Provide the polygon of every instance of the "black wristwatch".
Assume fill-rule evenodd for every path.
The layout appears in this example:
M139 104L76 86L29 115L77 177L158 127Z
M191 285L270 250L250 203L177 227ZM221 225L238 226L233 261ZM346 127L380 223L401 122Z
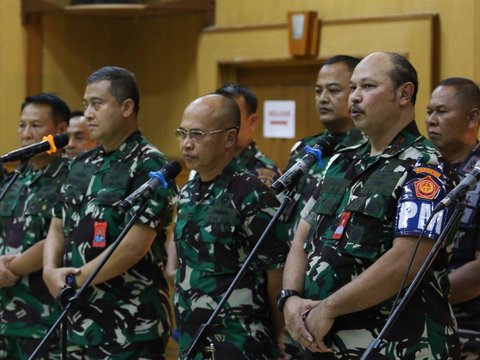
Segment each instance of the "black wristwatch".
M282 289L280 293L277 298L277 306L279 310L283 312L283 309L285 305L286 300L290 297L293 296L300 296L301 298L301 293L295 290L287 289Z

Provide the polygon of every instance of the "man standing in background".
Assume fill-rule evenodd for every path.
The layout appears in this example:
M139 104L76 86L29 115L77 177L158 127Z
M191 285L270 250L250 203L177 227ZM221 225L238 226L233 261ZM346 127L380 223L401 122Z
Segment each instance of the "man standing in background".
M449 78L440 82L432 93L427 109L426 126L429 138L438 148L442 154L452 165L462 179L471 172L480 158L480 148L478 138L478 133L480 121L480 90L474 82L465 78ZM474 360L480 358L480 210L480 183L466 194L466 207L456 233L453 251L449 266L451 290L450 299L457 321L460 338L462 345L462 359Z
M66 153L69 158L73 158L83 152L98 146L98 144L95 140L91 139L87 123L82 111L72 111L67 132L69 138L69 142L65 149Z
M330 135L334 136L335 150L357 144L365 139L360 130L356 129L348 111L348 97L350 93L349 82L352 73L360 59L346 55L338 55L327 59L319 70L315 91L315 98L316 110L320 121L325 128L324 132L299 140L292 148L287 168L291 167L296 161L305 155L305 149L307 145L313 147L325 136ZM315 164L309 168L307 173L298 180L296 188L296 194L284 212L284 218L289 224L289 235L292 240L301 217L301 211L318 186L324 170L319 165ZM328 162L328 158L323 158L324 166Z
M60 157L61 151L56 151L52 154L44 152L35 155L19 165L20 175L10 188L0 203L0 359L27 359L33 352L48 330L54 323L60 314L57 302L50 294L42 279L42 263L44 243L52 217L51 213L61 186L65 180L68 168L68 159ZM41 142L45 136L66 132L70 115L70 110L66 103L54 94L42 93L27 97L22 105L17 133L22 147ZM59 336L53 336L37 358L47 360L60 358ZM7 177L2 185L2 192L11 178Z
M227 83L215 91L216 93L231 96L235 99L240 110L241 120L236 149L236 156L238 161L248 170L265 184L269 187L281 174L280 170L273 160L268 158L258 149L254 140L254 134L260 120L257 114L258 100L256 96L250 89L243 85L235 83Z

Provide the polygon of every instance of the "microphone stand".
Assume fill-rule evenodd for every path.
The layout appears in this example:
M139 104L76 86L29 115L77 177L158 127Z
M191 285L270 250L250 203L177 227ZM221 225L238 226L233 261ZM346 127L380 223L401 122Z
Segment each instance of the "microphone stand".
M245 273L249 265L272 227L278 219L287 205L293 198L296 192L296 184L292 183L286 189L284 199L262 234L238 272L227 290L206 323L202 324L198 330L188 350L183 352L183 360L192 359L194 355L198 352L198 350L208 337L212 326L215 320L223 308L225 304L235 289ZM208 351L214 353L214 348L213 343L208 347Z
M466 205L464 199L462 199L455 208L454 212L447 223L426 259L417 273L402 299L398 304L390 315L387 321L377 337L370 344L359 360L365 360L369 359L370 354L378 355L383 341L385 337L391 329L403 310L407 303L411 298L441 249L444 241L449 234L453 227L462 216ZM427 224L437 212L434 210Z
M35 359L41 349L58 326L63 322L62 328L62 359L66 360L66 320L64 323L64 320L70 311L87 288L105 264L121 242L131 228L143 213L147 206L147 199L142 198L142 201L140 207L116 239L108 249L101 261L90 275L82 286L77 290L67 286L62 292L61 296L61 300L65 303L63 311L32 354L29 358L29 360Z
M0 202L4 198L6 194L14 183L15 183L18 178L28 165L28 160L24 161L26 162L23 162L15 169L11 178L4 188L0 194Z

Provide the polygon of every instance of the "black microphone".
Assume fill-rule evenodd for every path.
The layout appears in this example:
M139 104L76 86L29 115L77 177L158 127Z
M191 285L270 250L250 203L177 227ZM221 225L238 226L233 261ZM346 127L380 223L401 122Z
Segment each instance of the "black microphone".
M169 187L168 186L168 181L175 178L182 170L180 163L176 161L172 161L164 166L161 170L154 172L153 171L149 173L150 179L142 185L132 193L126 198L117 204L124 210L131 208L134 204L140 200L148 199L155 191L160 185L165 188Z
M480 160L478 160L475 165L474 169L439 203L435 208L433 212L437 212L449 206L453 203L459 201L457 200L463 199L468 191L473 189L480 180Z
M310 167L316 162L321 163L323 156L328 156L332 154L336 143L335 139L332 135L328 135L321 138L317 144L312 148L308 146L305 147L307 153L293 165L270 186L274 191L277 194L283 191L293 183L296 183L301 176L305 174Z
M67 134L58 134L54 136L50 135L43 137L43 141L14 150L0 157L0 162L10 162L20 160L24 160L29 158L39 153L47 151L50 154L55 153L58 148L62 148L68 144L69 138Z

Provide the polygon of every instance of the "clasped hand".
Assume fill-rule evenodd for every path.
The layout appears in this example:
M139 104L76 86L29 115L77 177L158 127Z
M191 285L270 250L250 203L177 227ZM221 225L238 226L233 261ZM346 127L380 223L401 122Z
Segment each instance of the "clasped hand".
M330 352L333 350L325 344L324 339L328 333L334 322L334 318L327 316L322 301L316 301L305 299L298 297L292 297L286 301L284 309L285 322L287 330L292 338L299 343L305 348L313 352Z

